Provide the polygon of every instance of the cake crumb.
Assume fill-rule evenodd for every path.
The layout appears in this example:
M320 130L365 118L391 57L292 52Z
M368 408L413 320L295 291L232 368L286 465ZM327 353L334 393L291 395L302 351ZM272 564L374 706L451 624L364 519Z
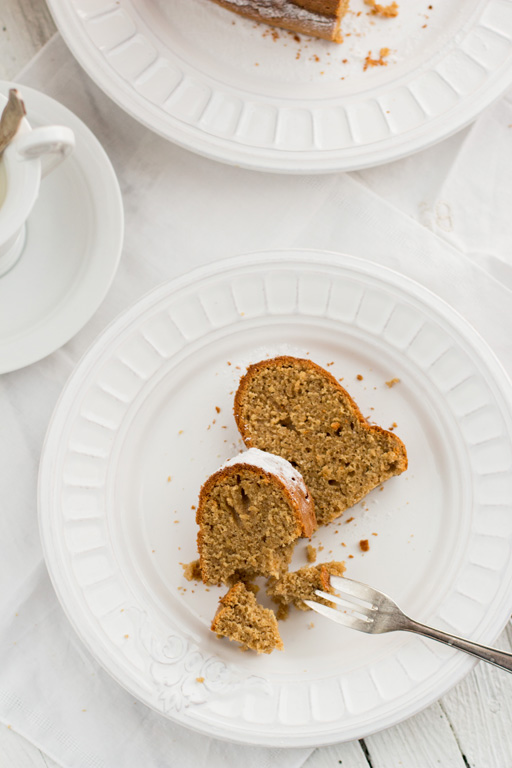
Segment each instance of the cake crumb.
M350 554L348 555L348 559L353 559L354 555Z
M178 435L179 435L183 434L183 430L179 430Z
M170 475L167 477L167 482L171 482L171 478L172 479Z
M201 581L202 579L199 561L198 559L188 563L181 563L183 570L183 575L187 581Z
M196 680L196 682L200 683L204 683L205 679L204 677L197 677Z
M317 551L315 547L311 545L307 545L307 561L312 563L316 561L317 553Z
M354 520L354 517L353 516L349 518L344 522L349 523Z
M380 49L378 60L373 58L371 50L366 57L363 69L365 71L370 67L383 66L387 66L388 62L387 63L386 59L389 55L390 49L386 47Z
M319 545L317 549L318 549L318 552L320 552L324 550L324 546L323 545Z
M375 532L371 532L373 533L370 535L377 536L379 535Z
M368 539L363 539L365 540L360 540L359 544L360 548L363 552L365 552L369 551L370 548Z
M216 413L219 414L221 412L221 408L219 406L215 406Z
M125 634L124 637L125 639L129 638L129 634Z
M363 376L360 374L359 373L356 377L356 378L358 381L362 381L363 380Z
M392 388L395 384L400 383L400 379L396 377L385 382L385 383L388 388Z
M366 5L370 6L371 8L370 14L380 16L384 18L393 18L398 16L399 11L399 7L397 3L393 2L387 5L383 5L375 1L377 0L364 0Z
M289 616L289 605L287 604L280 604L276 612L276 616L277 620L282 621L286 620Z
M311 629L315 627L313 626L315 626L313 622L310 622L308 625L308 629Z

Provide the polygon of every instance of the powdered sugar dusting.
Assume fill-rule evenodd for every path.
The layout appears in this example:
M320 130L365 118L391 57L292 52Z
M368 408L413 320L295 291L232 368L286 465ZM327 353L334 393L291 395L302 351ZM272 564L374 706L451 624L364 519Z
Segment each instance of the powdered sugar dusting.
M227 6L231 5L241 9L249 11L265 20L287 19L291 21L301 22L319 30L331 30L335 25L335 19L331 16L326 16L309 11L288 0L223 0L223 4Z
M290 462L281 457L261 450L256 448L251 448L228 460L223 464L222 468L234 466L239 464L255 466L273 475L277 475L287 484L292 484L296 487L298 487L307 495L308 491L302 476L298 470L292 466Z

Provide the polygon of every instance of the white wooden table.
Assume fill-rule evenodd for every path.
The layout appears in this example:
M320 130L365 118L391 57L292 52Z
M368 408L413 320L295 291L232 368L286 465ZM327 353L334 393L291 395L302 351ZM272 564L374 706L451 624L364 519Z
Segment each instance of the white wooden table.
M341 765L345 768L435 768L512 768L512 676L481 663L466 680L428 709L400 725L361 741L316 750L306 763L306 768L336 768ZM12 79L56 31L50 14L43 0L0 0L0 79ZM13 730L0 725L0 768L56 768L56 763ZM512 651L512 623L496 643L501 649Z

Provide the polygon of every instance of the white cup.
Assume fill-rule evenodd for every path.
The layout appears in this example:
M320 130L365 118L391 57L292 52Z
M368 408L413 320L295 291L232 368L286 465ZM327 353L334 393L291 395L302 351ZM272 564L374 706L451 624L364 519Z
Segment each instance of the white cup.
M5 150L0 160L0 202L0 277L9 271L19 259L24 247L26 232L25 223L38 197L41 180L64 160L73 150L75 143L73 131L66 126L46 126L32 129L25 117L15 137ZM0 113L7 102L7 98L0 93Z

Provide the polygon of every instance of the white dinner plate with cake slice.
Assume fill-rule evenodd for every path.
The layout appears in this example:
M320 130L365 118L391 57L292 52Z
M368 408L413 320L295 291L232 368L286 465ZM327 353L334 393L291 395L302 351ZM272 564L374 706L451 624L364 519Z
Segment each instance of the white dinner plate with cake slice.
M182 565L197 558L195 509L201 484L220 464L243 448L233 418L233 396L246 365L279 354L309 357L341 380L369 421L394 430L408 448L409 468L312 536L320 561L345 560L348 576L382 589L415 619L484 644L493 644L509 618L512 606L512 395L510 383L496 358L476 332L451 308L419 284L377 265L337 253L289 251L246 256L210 265L157 288L124 313L97 339L66 385L51 420L42 455L39 486L40 527L47 564L56 592L73 626L97 661L135 697L165 716L196 731L247 744L314 746L355 739L395 724L434 702L471 670L476 660L442 645L405 633L367 636L297 609L279 626L285 650L260 657L216 636L209 628L223 589L185 580ZM306 565L306 539L296 547L292 567Z
M400 2L397 17L385 18L374 14L365 0L350 0L350 9L341 21L342 44L279 30L245 18L206 0L51 0L49 5L63 37L84 69L117 104L146 126L182 146L216 160L260 170L305 173L353 170L392 161L433 144L467 125L512 82L512 9L508 0L459 0Z

